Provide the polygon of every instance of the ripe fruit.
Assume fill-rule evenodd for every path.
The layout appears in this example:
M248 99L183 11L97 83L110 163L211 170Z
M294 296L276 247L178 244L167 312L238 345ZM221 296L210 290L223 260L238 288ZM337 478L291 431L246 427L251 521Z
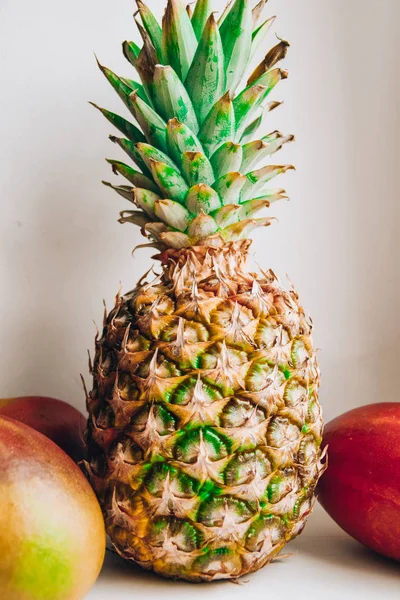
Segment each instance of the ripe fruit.
M328 446L329 467L318 485L319 501L333 519L350 535L365 545L383 555L400 560L400 403L383 403L364 406L350 411L334 419L325 427L324 444Z
M52 398L36 396L0 399L0 416L7 416L23 423L33 428L52 440L66 452L76 462L83 460L85 456L84 434L86 426L85 417L76 409L65 402Z
M75 463L57 446L49 439L25 425L7 417L0 416L0 459L2 467L0 473L0 589L5 600L82 600L96 579L103 562L105 547L105 537L104 524L100 508L91 487Z
M267 188L269 181L292 165L258 165L293 138L276 132L253 139L265 113L280 103L266 104L268 94L288 73L275 66L285 56L288 43L281 40L266 56L243 88L238 90L250 60L274 19L260 20L264 0L251 12L250 0L234 0L217 20L210 0L198 0L191 16L180 0L169 0L161 28L144 2L137 0L143 48L130 41L123 44L125 56L138 73L142 83L121 77L99 64L101 70L134 117L137 125L103 108L97 107L126 137L110 137L135 162L135 169L118 160L108 160L114 171L127 179L130 185L110 186L139 209L121 213L121 222L138 224L158 252L162 273L149 282L143 278L132 292L116 298L116 305L105 319L103 333L96 343L92 389L86 401L90 415L88 430L89 472L104 511L111 540L121 555L168 577L202 580L235 578L266 565L302 529L313 505L313 493L321 471L320 450L322 419L318 400L319 372L311 337L311 321L307 318L294 289L285 290L271 270L250 274L245 267L251 229L271 224L271 217L255 218L258 212L286 196L284 190Z

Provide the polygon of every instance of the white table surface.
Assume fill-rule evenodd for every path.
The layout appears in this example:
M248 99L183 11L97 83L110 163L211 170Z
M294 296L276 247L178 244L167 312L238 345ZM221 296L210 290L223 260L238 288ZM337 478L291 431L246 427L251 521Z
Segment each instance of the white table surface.
M209 600L239 600L251 597L262 600L310 600L314 598L326 600L400 600L400 565L396 562L385 559L371 552L342 532L321 508L317 506L302 535L283 550L292 555L272 563L257 573L242 578L241 585L226 581L206 584L192 584L167 580L144 571L108 552L102 572L95 586L87 596L85 600L126 600L130 599L151 600L197 600L206 594Z

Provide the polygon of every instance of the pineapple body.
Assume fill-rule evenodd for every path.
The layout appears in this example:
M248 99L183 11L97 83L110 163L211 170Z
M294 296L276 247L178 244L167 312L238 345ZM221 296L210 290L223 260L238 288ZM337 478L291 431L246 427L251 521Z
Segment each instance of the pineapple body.
M207 245L162 253L162 273L149 283L141 281L131 293L117 297L115 307L105 318L103 333L97 341L93 371L94 385L88 397L89 423L89 475L103 507L108 533L118 553L165 576L196 581L238 577L270 562L288 541L300 533L312 508L314 490L322 469L320 448L322 421L318 399L319 371L310 335L312 328L293 289L285 290L271 271L259 274L246 272L245 264L248 240L215 247Z
M262 15L268 0L261 0L253 7L251 0L234 0L217 15L211 0L199 0L187 9L181 0L168 0L161 25L142 0L137 0L141 46L129 40L123 43L123 53L136 72L135 79L119 76L103 65L99 67L130 113L129 119L94 105L124 137L109 137L128 157L131 164L107 158L115 174L126 178L124 186L105 183L135 207L120 213L120 222L138 225L161 260L161 273L149 282L144 277L132 292L116 298L116 305L105 319L102 335L96 342L92 392L88 393L88 473L102 505L110 538L119 554L163 575L195 581L238 577L270 562L288 541L300 533L313 504L314 489L322 469L320 448L322 421L318 399L319 373L310 335L311 327L293 289L284 290L272 272L248 273L245 266L251 230L271 225L272 216L259 216L275 202L288 198L284 189L269 187L276 176L294 169L291 164L264 164L295 137L274 130L267 134L262 130L269 113L282 103L269 100L270 94L289 74L278 65L286 56L289 43L280 39L253 71L252 61L275 19Z

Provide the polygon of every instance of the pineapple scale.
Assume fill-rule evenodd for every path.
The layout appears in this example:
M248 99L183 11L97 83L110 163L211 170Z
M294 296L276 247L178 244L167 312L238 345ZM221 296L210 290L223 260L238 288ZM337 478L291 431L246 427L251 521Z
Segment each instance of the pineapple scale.
M102 336L96 339L96 353L93 368L93 390L87 395L89 460L86 468L104 511L108 535L119 554L163 575L195 581L234 578L256 570L271 561L288 541L300 533L312 508L315 487L324 467L320 447L323 423L318 399L319 370L311 338L312 323L306 316L294 289L285 290L273 272L250 273L244 268L250 242L246 240L217 247L206 245L162 253L162 272L151 281L140 281L134 290L123 296L117 295L114 308L105 318Z

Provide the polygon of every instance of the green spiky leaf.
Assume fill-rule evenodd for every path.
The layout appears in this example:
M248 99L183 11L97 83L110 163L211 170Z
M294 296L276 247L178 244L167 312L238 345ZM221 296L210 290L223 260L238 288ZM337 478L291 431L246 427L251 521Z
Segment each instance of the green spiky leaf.
M111 159L106 159L111 166L114 173L119 174L125 177L133 186L147 189L155 192L155 193L159 192L157 185L150 179L143 174L137 171L124 163L123 162Z
M247 84L250 85L255 82L265 73L271 69L279 62L285 58L290 44L286 41L282 40L268 52L264 59L257 67L253 72L248 80Z
M233 172L227 174L220 178L213 184L213 188L218 192L223 204L238 204L242 188L244 187L247 181L246 176L238 172Z
M285 144L294 140L294 136L290 135L285 137L279 132L274 132L260 140L256 140L248 143L243 146L243 159L241 165L241 172L247 172L255 167L263 159L270 156L276 152Z
M252 14L249 0L235 0L229 12L220 27L221 37L224 51L226 75L226 89L234 92L241 80L248 63L250 55L252 40Z
M143 143L138 143L136 146L136 151L149 170L151 170L151 161L153 160L164 163L176 170L179 170L175 164L168 155L159 150L153 146L149 144Z
M247 126L242 135L240 140L242 144L247 143L251 139L262 124L265 112L270 112L274 110L282 104L282 102L276 101L272 101L267 104L262 106L260 110L260 114Z
M252 87L261 86L265 87L264 98L265 99L278 83L288 77L288 71L277 68L265 72L255 81L249 84L247 88L244 91L251 89Z
M237 240L248 238L251 232L256 228L269 226L273 222L274 218L263 218L261 219L250 219L233 224L223 229L220 233L221 237L226 241L239 241Z
M160 239L166 246L177 249L187 248L192 245L192 241L189 236L181 232L163 232L159 235Z
M89 103L100 111L110 123L116 127L120 131L130 140L135 143L145 141L145 137L143 133L134 125L128 121L124 118L99 106L92 102Z
M109 182L103 181L102 182L104 186L109 187L115 191L122 197L127 200L131 202L133 201L133 192L134 188L131 187L133 186L120 185L122 186L115 186Z
M260 0L255 6L252 10L252 24L253 30L257 28L260 19L264 9L268 1L269 0Z
M141 170L146 176L151 176L151 172L148 168L145 162L138 151L135 143L127 139L123 138L119 138L111 135L109 138L112 142L118 144L126 153L131 159Z
M136 205L147 214L154 219L155 217L154 205L157 200L160 200L160 196L157 194L149 190L141 188L135 188L133 191L133 200Z
M268 144L261 140L254 140L242 146L243 150L243 157L241 167L242 172L247 172L255 166L265 155Z
M205 238L216 235L226 241L233 241L247 236L253 228L270 224L271 219L255 219L256 212L287 196L283 190L266 189L269 179L293 167L289 166L268 166L257 169L258 163L278 150L294 138L275 132L254 141L249 141L263 121L263 113L278 106L279 102L263 103L278 82L288 75L274 66L285 57L288 43L280 40L251 74L243 91L235 93L252 55L274 21L274 17L260 24L263 9L268 0L262 0L251 10L252 0L230 0L216 25L210 0L201 0L185 10L182 0L168 0L162 28L144 0L136 0L141 23L135 18L143 43L142 49L133 42L123 42L124 54L140 75L141 83L121 76L99 65L105 76L135 117L138 127L122 117L95 106L125 137L110 136L127 154L142 172L116 160L109 160L114 172L127 178L131 185L110 186L120 195L135 204L142 211L123 211L119 222L136 223L161 251L166 247L183 248L195 245Z
M256 197L257 193L262 189L265 184L278 175L287 171L294 169L293 165L269 165L251 172L246 175L246 181L241 193L241 199L244 200Z
M137 5L140 16L144 27L155 49L158 60L158 62L163 62L162 36L162 30L160 25L147 5L141 0L136 0Z
M190 215L187 209L180 204L169 199L161 199L155 201L154 208L155 215L166 224L180 231L184 232L188 227L190 220Z
M271 204L281 200L290 200L286 193L285 189L270 189L262 191L262 196L252 199L252 201L259 200L257 201L263 200L263 201L267 200L271 206ZM243 205L246 201L242 201Z
M197 41L195 33L189 17L181 0L168 0L167 8L163 20L163 40L162 38L164 60L168 61L182 81L185 80L197 48Z
M236 139L240 140L245 130L247 125L259 108L265 97L266 91L267 90L266 86L260 85L252 85L244 90L235 98L233 103L234 107L235 115Z
M249 218L253 218L255 214L256 214L263 209L269 207L270 203L267 198L263 198L257 199L258 198L246 201L241 204L241 210L239 216L239 220L244 220Z
M210 160L214 172L215 180L230 172L234 172L239 170L242 163L242 147L238 144L231 142L226 142L220 146L212 156Z
M257 28L253 31L252 38L250 56L250 61L254 57L256 53L266 36L272 25L275 22L276 18L275 16L268 19L264 22Z
M186 203L189 211L195 214L199 214L202 210L206 215L216 210L221 207L221 201L219 195L214 189L203 183L200 183L190 188L186 199Z
M153 222L146 223L145 229L145 233L149 235L151 239L158 241L162 241L162 235L167 232L171 231L169 227L165 223L158 221Z
M182 171L185 178L189 185L192 186L198 183L203 183L210 185L214 182L215 178L212 167L207 157L202 152L184 152L182 156Z
M102 72L108 81L117 93L126 106L130 109L130 102L129 98L134 90L124 82L124 80L108 68L100 64L98 60L96 59L99 67Z
M211 0L197 0L193 14L191 18L192 25L196 36L198 41L201 39L204 29L206 23L212 11L212 4Z
M143 40L143 46L136 61L135 67L140 76L143 85L149 98L151 98L151 90L155 66L159 62L156 51L148 34L144 27L136 20L135 20L139 31Z
M203 211L192 221L189 226L188 231L189 236L195 240L203 239L208 237L212 235L218 231L218 226L214 219L210 215L206 215Z
M252 138L261 125L263 120L263 111L261 111L259 115L246 127L240 139L240 140L242 144L246 142L247 142L247 140Z
M138 59L141 49L135 42L131 41L124 41L122 45L123 53L125 57L132 66L136 68L137 59Z
M150 163L153 177L165 198L172 199L183 204L185 200L189 187L179 172L166 164L158 161L152 160Z
M204 121L199 132L199 138L208 156L211 156L220 145L227 141L233 141L235 137L235 118L232 100L228 91L213 107Z
M121 77L121 80L131 89L131 93L136 92L141 99L148 103L149 103L149 99L147 95L147 93L143 85L139 83L134 80L128 79L130 78Z
M221 39L218 26L212 13L209 17L206 24L199 44L185 82L200 122L202 123L211 109L225 91L225 80L224 57Z
M140 211L122 211L120 214L119 223L123 224L127 223L131 223L138 226L142 229L144 233L146 225L151 222L150 221L149 217Z
M218 24L220 29L229 12L232 6L232 4L234 0L228 0L225 4L225 5L218 20Z
M239 221L239 218L242 210L240 205L236 204L229 204L225 205L213 213L213 217L217 223L220 228L224 228Z
M167 145L169 154L171 155L175 163L179 165L182 164L183 153L188 152L198 152L203 153L203 149L202 145L196 136L187 126L175 119L170 119L167 124Z
M161 117L136 94L134 93L129 96L130 109L143 131L147 141L152 145L167 153L166 134L166 124Z
M186 89L171 66L156 65L154 73L154 78L153 82L154 88L153 96L155 105L159 113L164 117L166 121L173 118L177 118L181 122L188 126L194 133L198 132L198 124L196 114L190 98Z
M186 7L186 11L190 19L191 21L193 16L193 11L192 6L191 4L187 4Z

